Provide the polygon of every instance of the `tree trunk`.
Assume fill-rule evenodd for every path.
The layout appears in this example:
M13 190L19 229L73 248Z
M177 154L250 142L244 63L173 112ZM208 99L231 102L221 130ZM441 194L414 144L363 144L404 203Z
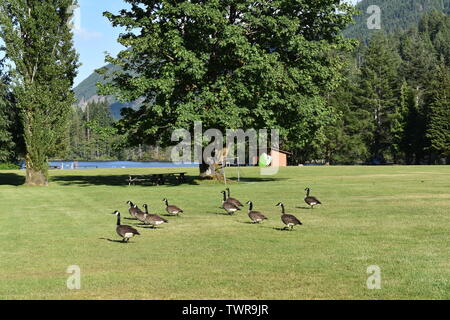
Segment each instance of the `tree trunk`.
M199 166L200 176L203 178L205 178L212 175L212 172L209 164L202 162Z
M28 159L26 162L26 180L25 184L27 185L34 186L48 186L48 180L46 172L32 168L31 163Z
M45 173L44 173L40 171L36 171L30 168L26 168L26 184L32 186L46 186L48 185L48 181L46 176Z
M207 158L207 162L202 157L202 161L199 165L200 177L202 178L214 180L223 181L224 177L222 171L222 165L219 160L218 161L215 157ZM223 153L223 150L220 151Z
M222 172L221 165L220 163L215 163L209 164L204 162L200 164L199 165L200 177L202 178L221 181L225 179Z

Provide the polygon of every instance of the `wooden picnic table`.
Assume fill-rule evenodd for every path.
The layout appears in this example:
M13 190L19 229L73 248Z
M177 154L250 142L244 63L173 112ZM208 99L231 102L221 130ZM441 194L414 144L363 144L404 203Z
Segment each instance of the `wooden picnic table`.
M187 172L173 172L171 173L159 173L143 175L129 175L129 177L127 180L129 186L134 185L138 182L151 182L157 185L164 185L168 178L175 178L176 182L181 184L186 182L186 176L185 176Z

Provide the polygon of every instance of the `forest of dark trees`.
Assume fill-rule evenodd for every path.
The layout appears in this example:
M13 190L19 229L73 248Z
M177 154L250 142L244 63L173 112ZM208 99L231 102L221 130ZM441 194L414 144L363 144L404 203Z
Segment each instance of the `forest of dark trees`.
M366 45L360 46L354 54L348 57L346 78L341 87L329 97L329 101L339 115L335 124L326 128L324 144L317 146L305 152L299 152L300 159L304 161L312 157L325 158L328 162L345 164L364 163L426 164L449 163L450 151L450 83L449 73L450 51L450 19L448 15L433 10L428 14L424 15L419 24L405 31L387 35L381 31L373 35Z

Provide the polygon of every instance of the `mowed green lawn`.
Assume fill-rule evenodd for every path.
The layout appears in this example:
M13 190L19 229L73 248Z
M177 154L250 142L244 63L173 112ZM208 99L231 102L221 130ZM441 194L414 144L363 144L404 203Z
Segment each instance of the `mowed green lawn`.
M232 195L242 201L253 200L256 209L267 215L269 220L260 225L250 225L246 210L230 217L220 209L222 184L215 182L195 182L179 186L126 186L122 174L179 171L175 169L60 170L51 171L52 181L48 188L20 187L23 172L0 171L0 298L7 299L450 299L450 167L310 167L282 168L277 176L260 177L258 168L249 168L241 170L242 182L231 184ZM140 227L141 236L133 238L128 245L111 240L120 240L115 231L116 217L111 214L116 208L122 212L124 224L139 226L136 221L130 220L126 201L131 200L140 205L148 203L151 210L164 215L163 197L184 209L185 213L179 217L168 218L171 222L155 230ZM288 213L296 215L304 223L291 231L281 231L280 208L274 205L280 201L284 202ZM81 290L67 290L67 267L74 264L81 268ZM367 267L377 265L381 270L381 290L367 289ZM307 185L324 204L313 210L305 209L304 190ZM229 168L227 174L235 177L237 169ZM187 169L192 177L197 174L197 168Z

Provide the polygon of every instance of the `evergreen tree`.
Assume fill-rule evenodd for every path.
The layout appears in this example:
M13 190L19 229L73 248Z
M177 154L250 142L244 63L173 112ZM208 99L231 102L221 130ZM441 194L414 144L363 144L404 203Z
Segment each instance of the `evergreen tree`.
M423 103L424 95L427 87L433 79L436 72L437 58L436 53L428 36L418 32L417 28L412 28L401 37L400 48L400 54L403 61L401 67L401 76L406 79L410 87L414 89L419 100L418 102L419 106Z
M434 10L423 17L419 24L419 32L429 39L433 46L439 59L442 57L447 65L450 65L450 15L441 12Z
M421 24L420 30L416 27L411 28L400 37L399 51L402 58L401 75L407 81L408 85L412 91L409 95L413 94L415 101L409 103L409 110L407 130L404 141L407 153L407 163L420 164L424 162L427 155L426 150L427 146L426 131L428 121L430 113L428 92L430 88L430 84L434 81L437 73L438 57L437 52L433 46L432 39L435 28L431 26L429 15L425 15Z
M390 116L392 141L391 150L395 163L399 163L400 158L404 158L404 154L405 148L404 146L405 132L407 128L407 122L408 114L411 104L411 91L406 81L404 81L401 87L400 92L400 98L397 105L394 107L394 111Z
M77 55L73 47L72 35L68 22L70 18L69 8L73 5L73 0L32 0L28 1L14 0L0 0L0 36L4 42L6 57L15 66L11 73L16 83L15 90L15 95L24 131L26 172L26 183L32 185L48 185L48 158L58 152L66 138L67 120L71 105L75 100L71 90L77 67Z
M94 101L88 103L84 109L76 107L72 110L70 129L70 146L69 157L73 159L96 160L106 160L113 159L117 154L119 141L123 138L117 133L117 129L114 126L114 121L110 110L107 101Z
M388 39L384 34L380 32L371 39L370 43L363 53L363 62L361 68L360 83L355 98L357 105L371 114L372 122L372 128L366 128L373 131L371 140L366 142L369 144L372 158L376 163L385 161L387 153L392 142L390 131L391 125L390 114L393 112L398 101L398 93L399 89L398 80L398 71L400 60L394 47L389 43Z
M426 132L426 136L429 141L429 150L439 158L445 157L448 165L450 158L450 81L449 68L445 66L443 60L439 66L437 78L432 84L430 109L429 120Z
M330 96L328 103L334 108L337 118L335 122L326 128L326 141L322 149L325 150L325 158L327 163L336 164L347 164L364 163L370 156L367 141L371 140L373 130L371 129L373 125L371 113L366 110L355 105L355 96L357 91L358 71L355 56L343 57L347 62L346 78L339 87Z
M84 160L89 160L86 154L84 145L85 139L85 135L83 123L83 110L77 106L73 106L71 110L70 123L69 131L70 133L68 156L69 159L79 160L83 159Z

